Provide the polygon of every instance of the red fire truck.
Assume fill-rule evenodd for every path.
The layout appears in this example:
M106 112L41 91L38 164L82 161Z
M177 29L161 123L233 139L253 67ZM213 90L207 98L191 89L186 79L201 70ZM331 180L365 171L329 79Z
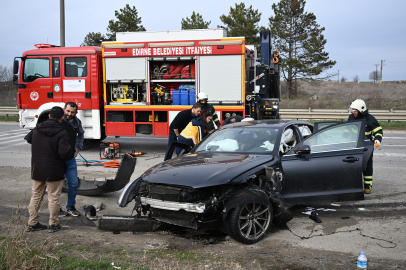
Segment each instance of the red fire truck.
M196 101L195 96L201 92L208 94L208 102L214 106L221 121L232 115L248 116L258 119L279 117L278 111L280 98L279 75L279 56L275 50L271 57L270 31L261 32L261 54L263 63L256 65L256 50L254 46L246 45L244 37L227 37L225 29L205 29L156 32L129 32L117 33L117 42L103 42L101 47L58 47L46 44L36 44L37 49L24 52L22 57L16 57L14 63L15 81L19 83L18 104L20 110L20 126L31 129L48 117L49 110L56 105L62 106L69 101L77 102L79 109L78 116L82 122L86 139L102 139L106 136L134 136L138 133L151 134L157 137L168 137L169 125L178 112L190 108Z

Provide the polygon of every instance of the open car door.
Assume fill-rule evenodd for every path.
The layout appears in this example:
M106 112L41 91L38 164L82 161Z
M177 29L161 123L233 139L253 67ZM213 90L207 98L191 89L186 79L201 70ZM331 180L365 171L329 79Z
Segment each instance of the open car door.
M364 199L364 193L362 175L363 167L363 159L369 158L373 150L373 146L365 143L365 127L366 123L363 119L362 121L354 121L328 126L311 135L282 157L282 167L284 178L282 193L286 204L298 204L303 203L360 200Z

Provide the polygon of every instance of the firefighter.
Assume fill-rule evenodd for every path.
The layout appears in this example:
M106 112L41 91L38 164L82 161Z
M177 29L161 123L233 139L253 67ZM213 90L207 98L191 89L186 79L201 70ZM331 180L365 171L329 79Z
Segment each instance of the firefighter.
M221 124L218 117L216 112L214 108L211 104L208 103L208 97L206 93L202 92L200 92L197 97L198 97L198 101L201 105L202 103L202 111L205 110L207 110L212 116L212 122L211 120L208 127L209 129L209 133L213 131L215 128L213 122L218 126L216 127L220 127Z
M375 117L368 113L368 110L364 101L360 99L357 99L352 102L350 106L350 111L351 109L353 114L349 115L348 121L365 119L366 123L365 136L369 139L374 142L377 148L381 145L383 134L382 128L378 122ZM364 194L370 194L372 186L373 178L373 151L367 164L366 168L363 173L364 181Z

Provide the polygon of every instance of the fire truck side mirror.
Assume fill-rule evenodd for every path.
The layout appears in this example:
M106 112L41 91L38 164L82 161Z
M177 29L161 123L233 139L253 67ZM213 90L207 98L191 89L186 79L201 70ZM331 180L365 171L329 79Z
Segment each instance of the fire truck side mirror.
M19 63L18 60L14 60L13 69L13 74L18 74Z
M15 74L13 76L13 81L16 81L14 82L18 81L18 76L19 75Z

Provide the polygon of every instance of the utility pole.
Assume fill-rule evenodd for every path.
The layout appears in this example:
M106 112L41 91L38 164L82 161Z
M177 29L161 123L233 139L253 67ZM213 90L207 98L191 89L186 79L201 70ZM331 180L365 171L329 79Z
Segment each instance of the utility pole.
M386 60L381 60L381 71L380 76L381 74L380 79L380 84L382 84L382 71L383 65L385 61Z
M61 47L65 47L65 17L64 4L64 0L60 0L60 45Z
M339 79L339 74L340 70L338 70L338 84L340 82Z
M374 64L376 67L376 72L374 78L374 82L375 84L378 79L378 77L377 68L379 64Z

